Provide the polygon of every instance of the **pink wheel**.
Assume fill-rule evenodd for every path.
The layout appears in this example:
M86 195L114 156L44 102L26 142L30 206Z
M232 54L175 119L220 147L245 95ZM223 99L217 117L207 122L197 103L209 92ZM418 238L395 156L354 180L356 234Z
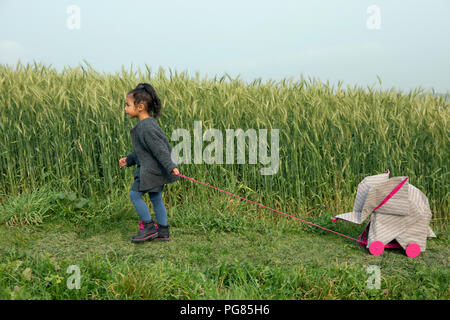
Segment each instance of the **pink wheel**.
M375 256L380 255L383 253L384 249L384 244L380 241L374 241L370 244L369 249L370 253Z
M417 243L411 242L406 248L406 255L411 258L413 258L417 257L420 253L421 249L419 245Z
M337 222L338 219L332 218L332 222Z

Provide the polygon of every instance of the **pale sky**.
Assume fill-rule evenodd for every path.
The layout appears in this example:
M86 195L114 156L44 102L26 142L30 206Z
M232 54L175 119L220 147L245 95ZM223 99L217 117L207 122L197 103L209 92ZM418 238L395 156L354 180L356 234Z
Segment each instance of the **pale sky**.
M158 67L187 72L192 75L199 71L201 78L228 75L252 82L256 78L279 80L283 78L315 78L335 84L340 80L345 85L365 87L378 84L377 75L381 77L383 89L395 88L407 91L419 87L445 93L450 89L450 0L319 0L287 0L273 1L239 0L217 1L210 0L124 1L87 0L79 1L54 0L24 1L0 0L0 63L15 65L19 58L22 63L42 62L61 70L66 66L76 66L85 59L98 71L119 72L123 66L127 69L148 66L156 72ZM79 8L79 29L70 29L67 22L77 25L75 15L67 11L72 4ZM367 10L374 5L379 11ZM372 26L378 25L379 29L368 28Z

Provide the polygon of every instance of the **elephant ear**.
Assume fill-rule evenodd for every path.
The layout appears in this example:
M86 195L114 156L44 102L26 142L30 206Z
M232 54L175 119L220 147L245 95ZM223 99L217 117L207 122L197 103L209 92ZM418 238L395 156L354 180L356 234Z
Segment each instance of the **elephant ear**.
M363 207L362 217L364 219L374 211L378 214L383 214L405 216L409 215L408 181L408 177L395 177L376 185L369 191L364 208Z
M375 186L374 186L370 188L365 201L364 205L362 209L361 217L361 221L364 221L374 210L377 206L378 205L377 196L377 192L375 188Z
M334 219L340 219L348 221L355 223L360 224L365 220L370 213L363 215L363 209L365 205L368 194L371 188L377 184L387 181L389 178L389 170L385 173L366 177L359 183L357 190L356 197L355 196L353 211L343 214L334 217Z

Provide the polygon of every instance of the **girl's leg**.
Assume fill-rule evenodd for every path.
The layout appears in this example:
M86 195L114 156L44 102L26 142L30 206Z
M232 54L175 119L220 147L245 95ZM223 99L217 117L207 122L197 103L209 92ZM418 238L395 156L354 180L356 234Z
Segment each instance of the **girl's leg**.
M129 196L139 216L141 221L145 223L151 222L152 221L148 207L144 200L142 198L143 193L137 191L131 190L129 194Z
M149 196L154 208L156 219L158 224L163 226L167 226L167 215L166 208L163 202L162 196L162 192L149 192Z

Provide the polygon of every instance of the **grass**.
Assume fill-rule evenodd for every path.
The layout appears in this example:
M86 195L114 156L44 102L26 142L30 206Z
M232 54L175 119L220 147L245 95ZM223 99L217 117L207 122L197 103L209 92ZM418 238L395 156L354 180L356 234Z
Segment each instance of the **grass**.
M41 224L13 226L0 225L0 253L2 257L0 265L0 299L448 299L449 271L448 232L438 233L438 238L429 240L427 250L415 259L407 258L402 250L387 250L380 256L373 256L354 242L306 225L289 218L279 218L271 211L265 210L257 220L250 213L255 205L243 203L238 212L224 212L220 215L213 212L227 203L227 198L211 195L212 204L193 207L188 204L168 209L172 240L166 243L153 241L140 244L132 244L129 237L137 231L137 218L131 204L125 205L120 212L99 214L92 217L65 218L61 214L48 218ZM81 272L81 289L68 290L66 283L70 275L66 271L70 265L77 265ZM366 270L369 265L379 266L381 273L381 289L371 289L366 285L370 275ZM363 227L338 223L333 229L356 237ZM328 226L324 220L317 219L313 222ZM112 204L115 208L121 201L117 198Z

